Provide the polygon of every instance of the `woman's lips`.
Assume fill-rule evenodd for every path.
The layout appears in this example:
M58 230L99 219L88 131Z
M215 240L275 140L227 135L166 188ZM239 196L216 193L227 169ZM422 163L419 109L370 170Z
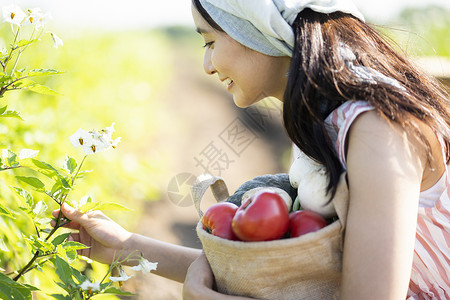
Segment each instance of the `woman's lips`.
M227 89L230 89L234 82L229 78L225 78L227 79L223 80L223 84L225 85Z

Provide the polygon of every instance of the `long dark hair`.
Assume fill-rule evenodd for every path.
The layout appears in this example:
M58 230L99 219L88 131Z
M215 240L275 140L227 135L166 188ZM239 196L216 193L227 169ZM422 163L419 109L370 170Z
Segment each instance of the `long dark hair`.
M340 175L343 170L333 146L328 139L324 122L325 118L342 103L352 100L367 100L387 121L398 123L404 128L413 131L428 150L428 159L431 160L431 150L429 144L415 122L415 118L429 125L435 132L443 137L446 147L446 160L450 162L450 100L448 94L437 80L421 71L391 46L389 42L369 25L350 15L339 12L328 14L316 13L308 8L299 13L292 26L295 34L295 41L286 90L284 95L283 114L284 125L290 139L306 154L326 167L329 177L328 189L333 197ZM372 82L362 82L347 65L340 52L342 46L347 47L355 56L354 65L368 67L388 77L398 81L402 88L382 81ZM210 26L219 31L223 31L220 27L209 15L198 0L191 0L195 7Z
M338 160L334 148L327 138L324 120L333 110L343 103L350 100L367 100L387 121L398 123L404 128L412 131L428 149L428 159L432 158L429 144L419 129L412 116L427 124L437 133L443 136L446 146L446 160L450 160L450 98L438 81L422 72L389 44L380 34L367 24L347 14L339 12L328 14L317 13L305 8L297 17L293 25L295 42L287 86L284 96L283 113L284 125L291 140L306 154L324 165L328 171L329 179L328 189L333 195L343 169ZM363 82L348 67L343 57L339 52L343 45L351 50L356 58L353 64L371 68L386 76L396 80L403 88L382 81L372 82Z

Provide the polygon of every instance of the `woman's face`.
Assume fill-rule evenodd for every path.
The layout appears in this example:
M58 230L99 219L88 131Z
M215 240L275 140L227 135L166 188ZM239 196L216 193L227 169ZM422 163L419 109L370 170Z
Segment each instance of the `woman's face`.
M272 96L282 100L287 81L286 74L289 68L290 57L276 57L268 56L250 49L246 47L234 40L224 32L217 31L207 23L193 5L192 7L192 14L197 30L202 36L205 42L205 52L203 65L206 73L211 75L217 74L219 78L224 84L227 89L233 96L235 104L240 107L247 107L268 96Z

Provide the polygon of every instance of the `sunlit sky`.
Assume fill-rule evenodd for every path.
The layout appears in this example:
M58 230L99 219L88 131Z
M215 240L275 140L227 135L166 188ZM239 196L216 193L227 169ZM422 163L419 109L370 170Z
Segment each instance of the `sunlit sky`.
M50 11L53 17L53 22L66 26L76 26L105 29L125 29L148 28L164 25L192 25L190 9L191 0L74 0L0 0L0 7L13 3L17 4L23 8L39 7L46 11ZM431 4L435 4L450 9L450 0L379 0L375 1L365 0L354 0L354 2L369 21L381 24L397 14L405 7L424 7Z

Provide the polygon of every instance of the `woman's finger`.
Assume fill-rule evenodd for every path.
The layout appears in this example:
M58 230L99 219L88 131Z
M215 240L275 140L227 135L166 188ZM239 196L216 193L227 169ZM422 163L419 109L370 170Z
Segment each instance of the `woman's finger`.
M60 209L57 209L52 211L52 215L55 219L56 218L59 216Z
M72 221L69 220L65 218L61 218L59 224L59 226L63 225L64 228L74 229L75 230L79 230L81 226L80 225L79 223ZM51 220L50 225L53 227L57 226L56 225L56 220Z

